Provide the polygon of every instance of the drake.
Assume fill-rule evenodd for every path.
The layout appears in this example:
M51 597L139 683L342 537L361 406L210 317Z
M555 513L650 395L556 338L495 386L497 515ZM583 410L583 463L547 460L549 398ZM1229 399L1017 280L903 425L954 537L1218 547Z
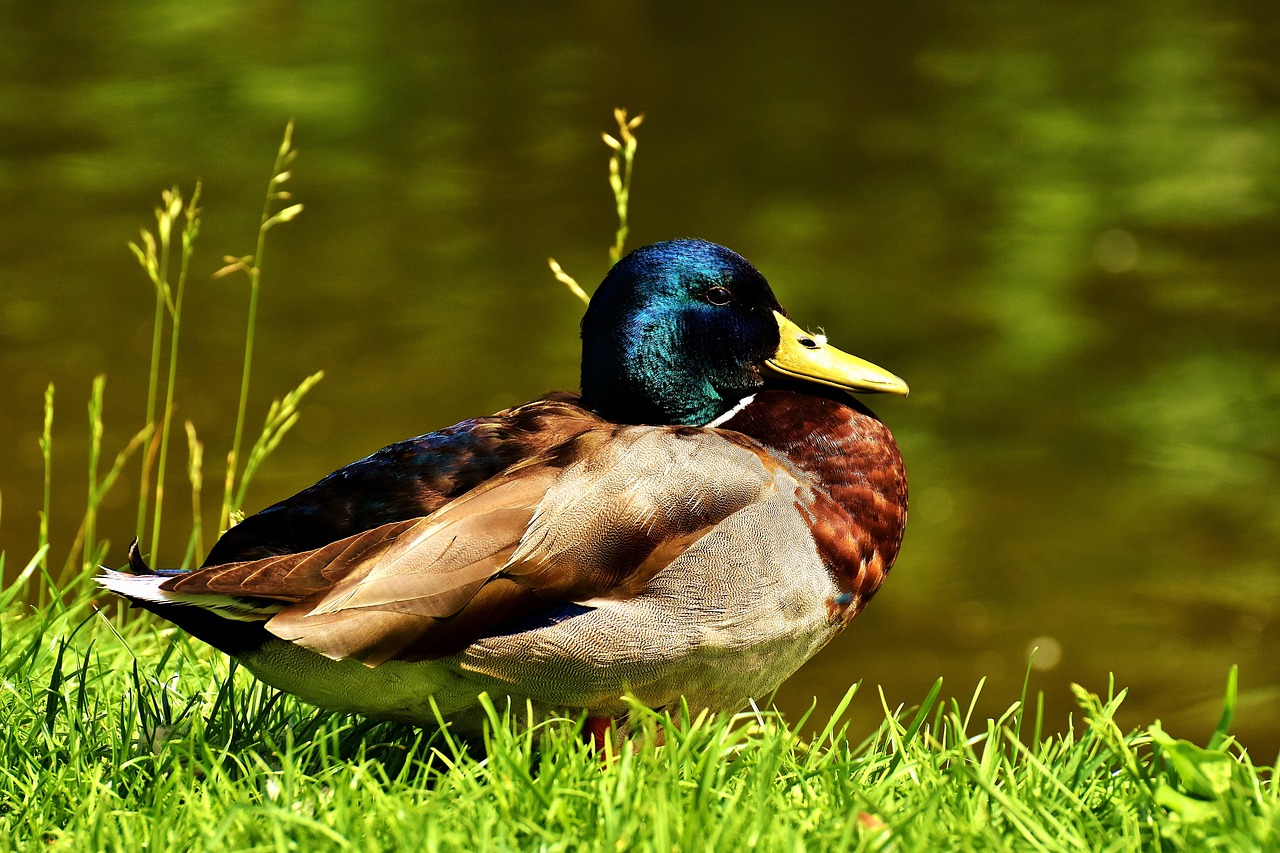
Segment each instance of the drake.
M908 393L906 383L889 372L838 350L789 321L763 276L740 255L700 240L672 240L637 249L613 267L591 300L582 323L581 395L561 393L389 446L227 530L196 571L150 569L133 543L126 571L107 570L98 583L236 658L260 679L317 706L424 725L436 723L432 703L463 732L480 730L479 693L531 704L540 717L564 712L625 724L627 691L650 708L689 705L730 711L772 691L855 617L884 581L898 554L907 515L907 484L899 452L889 430L848 392Z

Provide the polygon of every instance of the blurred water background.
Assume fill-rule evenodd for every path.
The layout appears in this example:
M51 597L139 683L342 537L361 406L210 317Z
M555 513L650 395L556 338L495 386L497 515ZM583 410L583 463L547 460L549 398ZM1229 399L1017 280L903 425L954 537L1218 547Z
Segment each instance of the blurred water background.
M919 701L940 675L946 694L967 698L986 676L980 712L999 712L1018 696L1032 645L1040 647L1030 687L1045 692L1050 727L1066 726L1072 681L1105 692L1110 672L1130 693L1120 720L1133 726L1161 716L1170 732L1203 740L1216 720L1228 667L1240 664L1242 695L1234 731L1267 763L1280 745L1280 8L1268 0L1084 1L1055 9L1032 1L783 5L726 3L374 4L155 0L94 5L10 3L0 6L0 539L11 575L34 551L42 495L41 404L47 382L57 386L51 530L60 564L84 509L89 383L107 373L105 454L113 455L144 420L154 294L124 243L150 224L160 188L204 181L204 225L187 297L176 414L195 423L206 444L211 518L235 419L246 297L244 278L210 279L225 255L250 253L269 167L287 118L297 117L299 219L271 233L261 303L250 426L260 424L267 404L317 368L328 373L248 497L258 509L387 443L577 383L579 306L545 269L550 254L586 284L603 276L614 225L601 139L614 105L645 112L633 189L631 245L696 235L734 247L762 269L795 319L909 379L910 399L867 399L899 436L912 482L911 522L893 578L850 630L787 683L777 701L788 713L830 708L856 679L855 732L879 718L878 684L891 706ZM136 464L98 524L119 564L134 528ZM168 481L175 498L162 548L177 559L188 533L180 431Z

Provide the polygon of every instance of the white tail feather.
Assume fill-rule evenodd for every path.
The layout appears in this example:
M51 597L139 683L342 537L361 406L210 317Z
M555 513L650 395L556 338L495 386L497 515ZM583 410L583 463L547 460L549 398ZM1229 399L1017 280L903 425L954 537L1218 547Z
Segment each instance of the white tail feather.
M140 575L104 568L103 573L95 578L96 582L103 587L131 600L194 606L210 611L224 618L240 621L265 621L287 606L282 602L262 602L214 593L182 593L161 589L163 583L172 577L164 575Z
M158 587L166 578L159 575L140 575L104 568L102 573L94 579L100 586L125 597L132 599L165 603L173 601L168 594Z

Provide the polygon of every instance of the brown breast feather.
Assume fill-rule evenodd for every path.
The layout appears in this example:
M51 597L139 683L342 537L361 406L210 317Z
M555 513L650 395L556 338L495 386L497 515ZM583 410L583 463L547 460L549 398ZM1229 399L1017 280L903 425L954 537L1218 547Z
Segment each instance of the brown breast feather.
M844 594L828 603L831 621L846 623L860 611L883 583L896 559L904 534L907 506L907 481L901 457L889 429L859 402L844 395L824 395L771 389L757 394L753 402L724 426L755 438L800 470L796 478L812 488L797 496L796 507L805 517L818 552Z

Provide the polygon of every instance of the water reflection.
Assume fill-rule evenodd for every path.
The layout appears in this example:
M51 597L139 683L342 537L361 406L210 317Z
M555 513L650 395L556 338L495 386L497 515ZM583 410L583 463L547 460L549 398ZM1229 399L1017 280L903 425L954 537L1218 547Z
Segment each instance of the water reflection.
M912 523L896 576L849 633L787 685L780 701L795 710L816 693L828 708L853 678L884 686L891 704L919 699L939 674L961 695L986 675L990 711L1017 695L1030 645L1040 645L1031 687L1045 690L1053 721L1066 719L1069 680L1103 690L1109 671L1132 689L1127 721L1162 716L1172 732L1204 737L1230 663L1241 663L1244 693L1237 731L1268 760L1280 745L1280 442L1279 295L1280 69L1271 4L1185 2L1175 12L1136 3L1082 3L1058 20L1037 4L1009 0L983 7L831 8L804 17L784 8L743 11L727 4L585 4L491 15L457 6L382 11L335 4L119 4L69 13L10 4L0 16L0 256L6 260L0 314L2 543L13 559L30 553L40 501L39 401L49 379L59 386L53 534L69 543L84 489L83 403L93 374L107 372L108 449L123 445L144 412L151 292L124 249L163 186L204 178L206 217L188 307L179 417L195 420L214 460L233 427L244 295L238 282L208 280L223 255L248 252L272 150L287 116L297 116L303 218L274 234L265 268L255 412L316 368L329 374L249 501L260 506L385 443L576 382L578 308L544 272L548 253L584 280L599 279L612 229L598 131L616 104L647 112L634 190L633 243L691 234L733 245L762 267L795 317L912 381L911 399L874 403L900 437L913 481ZM121 492L117 511L100 522L119 554L132 529L132 498ZM856 713L870 721L879 702L868 689ZM179 553L185 532L175 523L165 541Z

